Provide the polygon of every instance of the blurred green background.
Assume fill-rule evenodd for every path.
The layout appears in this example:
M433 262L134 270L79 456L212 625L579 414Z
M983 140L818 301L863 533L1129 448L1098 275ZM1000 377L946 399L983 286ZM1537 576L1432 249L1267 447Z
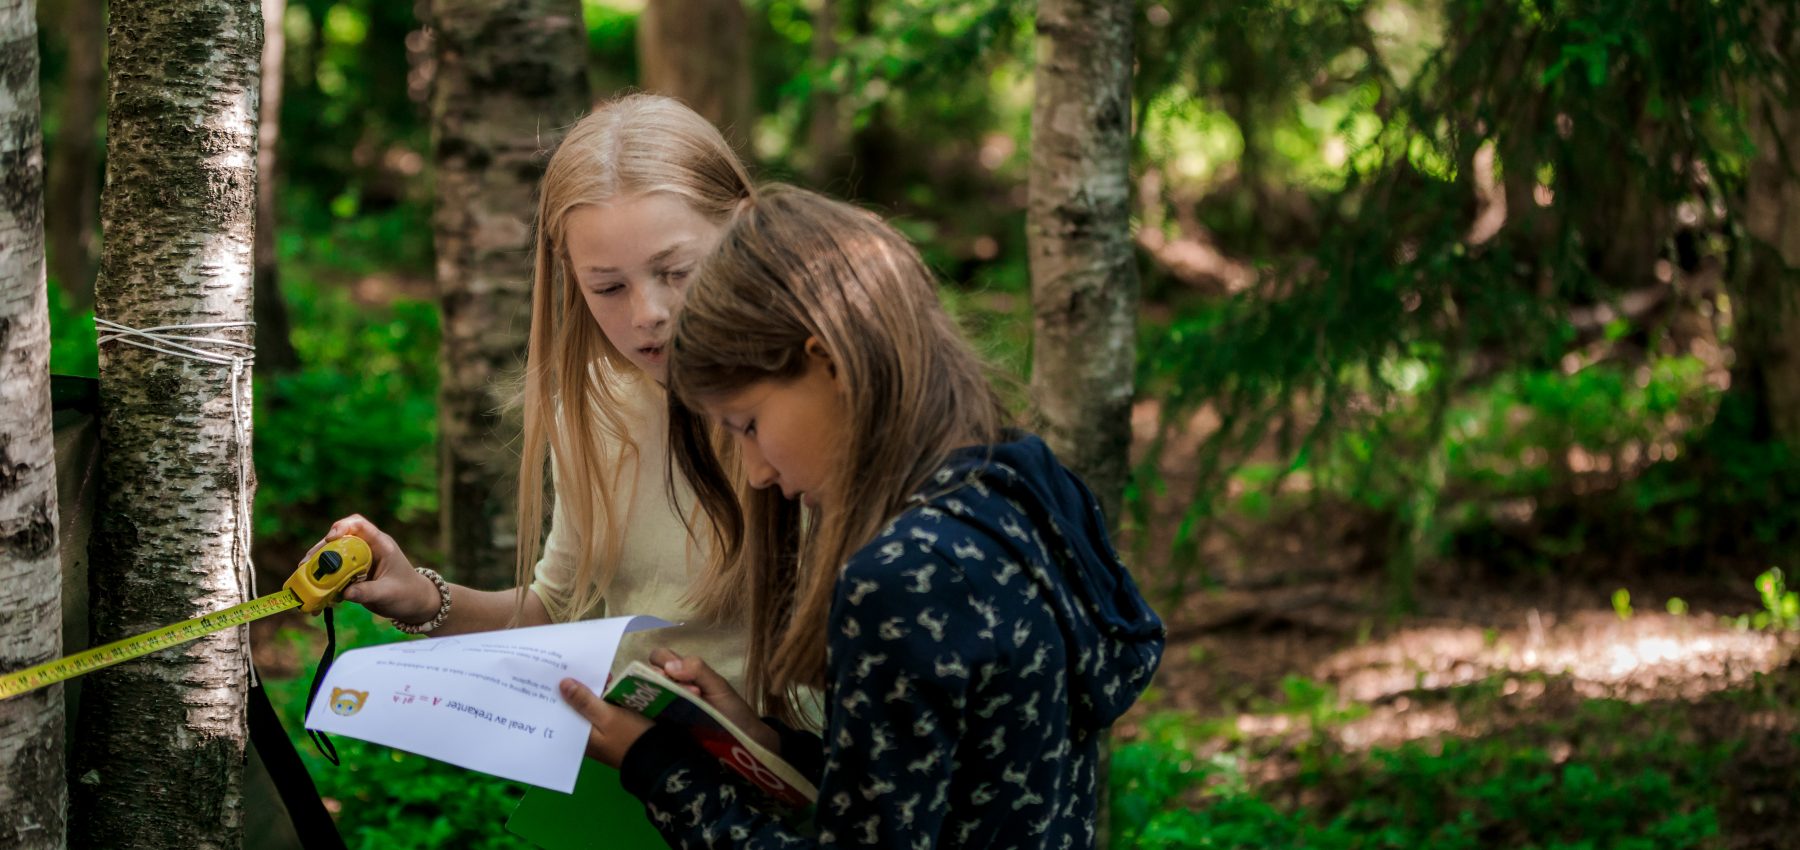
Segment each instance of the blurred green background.
M1797 297L1795 263L1763 251L1766 202L1800 223L1791 159L1762 168L1794 123L1793 3L1623 0L1172 0L1137 5L1133 229L1142 283L1135 436L1124 536L1137 574L1172 627L1169 657L1152 691L1117 730L1112 766L1112 842L1116 847L1583 848L1795 847L1800 841L1800 604L1788 586L1800 524L1800 461L1778 389L1797 378L1778 341L1800 332L1780 304ZM436 544L437 311L432 280L431 165L422 86L405 46L421 25L411 4L376 0L294 0L287 6L277 252L299 369L256 379L257 559L279 576L335 517L357 510L381 521L425 564ZM815 3L747 0L757 115L750 150L759 178L808 181L807 104L816 89L840 92L851 113L850 156L817 186L889 214L943 277L943 296L1002 374L1029 373L1030 313L1025 222L1035 7L1010 0L843 2L838 57L823 67L811 58ZM414 756L346 740L343 766L308 762L352 847L515 846L500 827L519 789ZM585 0L592 85L601 97L636 83L637 3ZM259 661L295 733L320 636L309 622L260 636ZM59 3L40 3L47 160L73 135L105 130L64 124L69 53ZM51 280L55 372L94 374L94 330L77 285ZM395 636L349 608L340 627L352 647Z

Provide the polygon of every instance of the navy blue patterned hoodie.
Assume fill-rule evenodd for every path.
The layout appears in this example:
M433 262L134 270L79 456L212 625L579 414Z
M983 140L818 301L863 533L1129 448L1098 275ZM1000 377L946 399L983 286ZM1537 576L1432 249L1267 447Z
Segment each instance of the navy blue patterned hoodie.
M819 786L815 831L792 828L769 802L672 729L653 727L625 757L622 779L672 846L770 848L810 846L1087 848L1095 845L1096 765L1101 734L1137 699L1159 662L1165 634L1109 542L1100 510L1090 491L1034 436L1015 434L1009 442L957 451L903 514L845 564L829 616L824 738L780 727L782 756Z

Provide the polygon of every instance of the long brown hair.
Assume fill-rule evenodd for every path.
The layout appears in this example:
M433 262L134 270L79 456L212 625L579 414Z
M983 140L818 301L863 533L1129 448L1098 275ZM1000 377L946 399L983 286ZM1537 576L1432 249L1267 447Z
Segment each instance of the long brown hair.
M804 190L770 186L737 216L695 275L673 335L669 378L672 455L713 522L715 547L727 567L694 594L715 601L734 594L749 605L748 686L776 712L792 716L797 687L823 688L827 617L839 568L897 514L957 445L994 442L1005 419L1004 407L984 375L984 367L940 304L932 275L910 242L875 215ZM760 381L790 381L803 373L806 340L816 337L831 357L843 388L847 438L819 512L803 523L800 509L774 489L737 493L711 429L696 411L705 401L720 399Z
M676 195L705 218L722 225L754 191L746 169L715 127L676 99L636 93L606 102L571 128L548 163L538 201L532 306L524 386L519 398L524 420L519 486L517 571L521 587L531 582L542 545L546 464L551 465L558 483L555 499L570 525L580 554L569 599L552 603L552 620L572 620L600 602L618 569L625 514L631 503L629 465L637 461L637 444L625 425L616 388L633 380L650 380L613 346L590 315L576 284L564 238L567 215L574 209L651 193Z

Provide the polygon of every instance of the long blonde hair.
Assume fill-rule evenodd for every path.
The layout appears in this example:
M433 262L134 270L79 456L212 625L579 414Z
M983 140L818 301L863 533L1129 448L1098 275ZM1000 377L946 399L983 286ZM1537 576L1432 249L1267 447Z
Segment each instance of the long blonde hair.
M908 240L873 214L804 190L778 186L765 189L729 224L717 248L697 269L675 329L668 380L672 455L713 522L715 546L727 567L694 593L714 599L731 592L750 608L747 686L775 712L792 717L798 687L824 687L827 617L840 567L897 515L957 445L995 441L1007 415L974 353L938 300L933 276ZM793 380L805 369L804 345L814 337L827 349L844 389L847 439L818 513L803 525L800 509L774 489L739 493L711 428L695 410L757 382Z
M521 587L531 582L542 547L546 463L551 464L558 483L554 497L575 536L578 559L569 599L552 601L550 615L556 621L575 619L598 604L615 576L621 556L624 519L632 500L626 470L639 459L637 445L626 427L615 385L626 376L648 379L613 346L590 315L575 281L564 237L567 215L574 209L651 193L673 194L709 220L722 225L754 190L745 167L715 127L676 99L636 93L606 102L572 127L551 157L541 183L537 217L532 308L522 403L524 422L519 482L517 571Z

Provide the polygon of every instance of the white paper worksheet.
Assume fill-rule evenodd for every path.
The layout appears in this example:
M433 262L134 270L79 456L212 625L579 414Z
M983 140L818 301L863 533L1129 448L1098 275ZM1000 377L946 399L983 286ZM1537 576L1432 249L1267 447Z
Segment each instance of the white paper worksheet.
M305 718L307 728L386 745L489 774L567 793L573 790L591 725L562 699L557 686L563 677L573 677L599 693L604 687L621 639L628 633L674 625L652 616L601 619L402 642L347 651L334 662Z

